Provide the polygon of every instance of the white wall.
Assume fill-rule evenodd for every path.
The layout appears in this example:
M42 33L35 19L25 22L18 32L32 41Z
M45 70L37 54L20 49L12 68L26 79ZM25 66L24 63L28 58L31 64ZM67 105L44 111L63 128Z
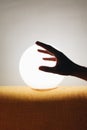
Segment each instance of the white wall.
M22 54L28 47L34 44L34 42L38 40L56 46L59 50L64 52L67 56L77 63L84 66L87 66L87 0L0 0L0 85L25 85L20 76L19 71L19 61ZM73 85L71 86L78 85L87 85L87 82L83 80L73 77L66 77L62 83L59 85Z

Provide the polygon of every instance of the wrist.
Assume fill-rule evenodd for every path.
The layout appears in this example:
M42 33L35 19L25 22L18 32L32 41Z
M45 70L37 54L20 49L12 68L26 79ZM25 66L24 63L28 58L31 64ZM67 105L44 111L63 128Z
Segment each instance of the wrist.
M75 64L74 63L74 68L72 73L72 77L73 76L83 79L87 81L87 67L82 66Z

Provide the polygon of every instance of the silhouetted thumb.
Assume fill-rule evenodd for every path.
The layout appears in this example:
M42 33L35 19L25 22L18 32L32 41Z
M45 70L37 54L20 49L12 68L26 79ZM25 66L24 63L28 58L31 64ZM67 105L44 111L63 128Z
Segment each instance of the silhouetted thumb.
M47 72L53 72L53 67L41 66L40 65L39 70L41 70Z

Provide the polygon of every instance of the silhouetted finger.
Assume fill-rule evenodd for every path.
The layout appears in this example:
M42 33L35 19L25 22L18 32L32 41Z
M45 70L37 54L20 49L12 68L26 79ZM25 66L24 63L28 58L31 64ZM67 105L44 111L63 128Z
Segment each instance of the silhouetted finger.
M54 67L41 66L40 65L39 70L41 70L46 72L55 73L54 68Z
M55 61L56 61L58 60L54 57L52 58L43 58L43 60Z
M51 46L41 42L38 41L35 43L39 46L44 48L53 54L56 55L58 52L56 49Z
M54 55L52 53L46 50L44 50L38 49L38 52L45 53L45 54Z

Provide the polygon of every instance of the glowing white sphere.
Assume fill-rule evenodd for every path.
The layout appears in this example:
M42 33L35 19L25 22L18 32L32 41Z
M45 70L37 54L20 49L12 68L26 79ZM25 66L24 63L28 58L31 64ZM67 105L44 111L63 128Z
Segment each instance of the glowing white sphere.
M39 49L41 48L36 45L32 45L34 46L29 47L23 54L20 60L19 69L21 76L25 83L30 87L34 89L49 89L56 88L61 81L62 81L64 77L57 74L47 73L49 72L44 72L38 69L40 65L41 66L43 65L48 66L55 66L56 62L52 61L45 61L41 58L45 57L49 57L49 55L48 54L44 54L37 51L37 49Z

